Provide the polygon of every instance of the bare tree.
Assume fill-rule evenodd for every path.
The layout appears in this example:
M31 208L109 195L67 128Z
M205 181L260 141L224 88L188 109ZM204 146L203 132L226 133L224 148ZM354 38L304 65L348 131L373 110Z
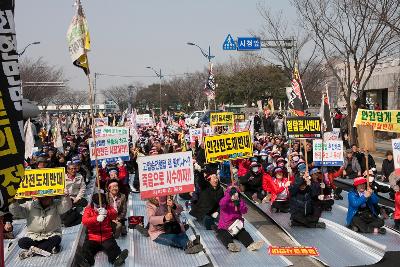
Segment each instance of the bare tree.
M133 103L135 100L137 93L141 88L141 84L126 84L128 85L114 86L101 91L106 99L114 101L118 106L121 111L125 110L128 107L129 103Z
M65 89L59 87L39 86L32 86L24 85L24 83L29 82L66 82L65 76L62 68L53 66L50 65L41 58L35 60L27 58L24 58L20 63L20 67L21 79L23 83L23 97L32 101L34 101L43 106L47 109L47 107L53 99L60 91Z
M78 91L70 90L65 93L65 104L69 106L73 110L78 110L79 106L83 105L88 103L88 96L87 92L82 91Z
M399 21L393 28L381 20L376 20L376 8L383 10L393 10L390 14L395 15L399 14L400 10L398 5L393 1L386 1L386 6L376 4L374 8L367 4L365 0L292 0L302 20L309 31L313 33L313 38L319 49L322 53L328 67L339 83L341 92L345 97L347 110L349 114L348 129L351 141L355 142L355 132L352 126L355 118L357 107L352 101L352 91L361 96L378 63L389 58L394 54L399 43L398 35L394 28L400 26ZM377 0L373 3L383 2ZM392 21L391 17L386 20ZM396 11L391 9L396 7Z

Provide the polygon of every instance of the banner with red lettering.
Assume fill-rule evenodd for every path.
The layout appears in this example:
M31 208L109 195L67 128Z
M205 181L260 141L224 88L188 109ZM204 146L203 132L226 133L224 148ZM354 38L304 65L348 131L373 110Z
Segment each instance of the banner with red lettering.
M14 19L14 5L15 1L9 0L1 0L0 3L0 100L0 210L4 210L9 205L16 193L20 183L24 175L24 133L23 128L24 128L22 112L22 100L20 74L19 69L16 33Z
M95 155L97 152L97 158L100 162L106 160L108 164L115 162L120 158L124 161L129 161L129 138L128 133L121 135L116 135L96 138L96 151L95 153L94 139L92 138L89 139L89 144L91 163L94 167L95 163Z
M194 183L194 175L192 159L192 152L188 151L188 152L173 153L142 157L138 157L138 161L141 199L146 199L154 197L163 196L192 192L195 190Z

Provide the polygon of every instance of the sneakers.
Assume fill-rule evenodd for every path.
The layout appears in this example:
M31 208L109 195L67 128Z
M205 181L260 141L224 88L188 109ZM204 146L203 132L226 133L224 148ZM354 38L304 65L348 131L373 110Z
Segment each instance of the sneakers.
M131 192L134 193L140 193L140 192L137 188L133 187L132 189L131 187Z
M260 249L264 244L265 242L261 240L260 241L256 241L250 244L247 248L249 251L256 251Z
M145 237L149 237L148 230L149 229L146 229L143 225L139 224L135 226L135 229L141 234Z
M125 260L128 256L128 252L129 253L127 249L124 249L115 260L113 264L115 266L122 266L120 265L124 264Z
M193 239L193 244L196 245L202 244L200 242L200 235L196 235L194 241Z
M354 232L358 232L359 230L360 229L356 226L351 226L351 228Z
M20 254L19 252L19 256L20 260L23 260L27 258L32 257L34 256L33 252L29 249L30 250L23 250Z
M240 245L239 245L235 243L229 243L228 246L228 250L231 252L240 252L241 248Z
M378 229L378 233L382 235L386 234L386 229L383 227L382 227Z
M321 228L325 229L326 228L326 224L323 222L317 222L316 224L316 228Z
M61 251L61 247L62 246L58 245L54 247L53 248L51 252L51 254L57 254Z
M187 245L187 249L186 247L185 252L187 254L196 254L202 251L203 251L203 248L202 244L195 244L195 242L196 240L192 241L189 241Z
M34 246L31 246L30 249L34 254L39 255L44 257L48 257L52 255L50 252L44 250Z

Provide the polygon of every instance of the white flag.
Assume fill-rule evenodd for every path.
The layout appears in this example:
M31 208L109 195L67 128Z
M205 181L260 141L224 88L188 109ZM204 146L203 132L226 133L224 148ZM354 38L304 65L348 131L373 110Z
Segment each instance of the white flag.
M25 159L32 157L34 144L35 144L34 138L32 130L32 124L30 120L29 118L24 125L25 141Z
M62 153L64 153L63 144L61 133L61 128L58 122L56 124L55 134L54 143L54 147L59 151Z

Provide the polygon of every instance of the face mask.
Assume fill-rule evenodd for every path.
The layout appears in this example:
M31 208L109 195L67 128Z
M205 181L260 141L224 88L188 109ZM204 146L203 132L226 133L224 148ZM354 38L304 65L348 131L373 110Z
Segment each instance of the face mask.
M267 158L267 156L262 156L262 158L261 156L262 160L266 160Z
M259 168L257 167L253 167L252 170L254 173L257 173Z

